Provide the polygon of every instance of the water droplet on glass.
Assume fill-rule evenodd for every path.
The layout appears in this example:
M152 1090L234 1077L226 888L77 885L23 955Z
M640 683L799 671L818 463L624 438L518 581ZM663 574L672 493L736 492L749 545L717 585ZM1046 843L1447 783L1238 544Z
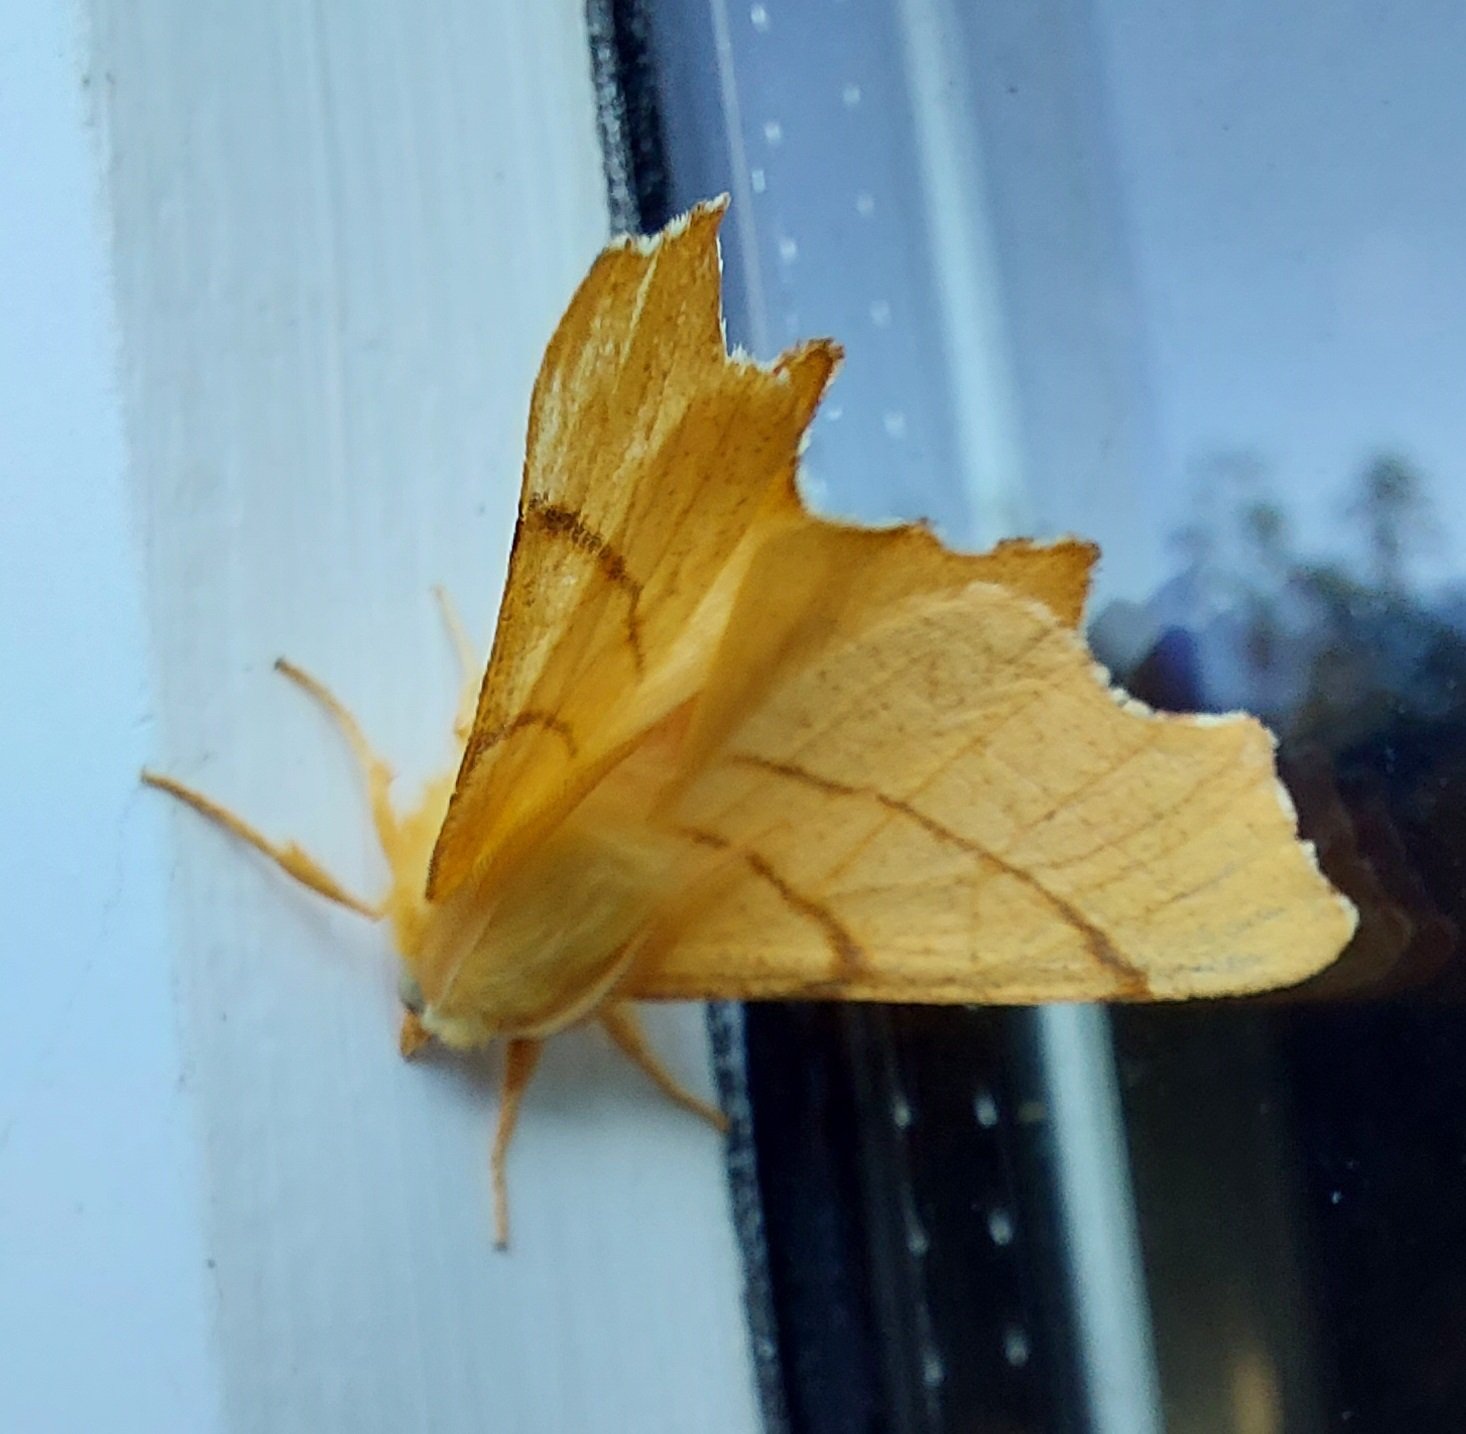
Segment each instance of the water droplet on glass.
M875 211L875 200L873 195L866 191L862 191L855 197L855 207L858 214L862 217L870 217Z
M1008 1327L1003 1336L1003 1352L1005 1360L1013 1367L1021 1367L1027 1364L1030 1354L1029 1342L1025 1331L1017 1325Z
M827 422L837 422L843 417L843 407L836 405L832 405L824 410L824 417Z
M847 108L853 108L859 105L862 97L861 87L857 84L850 81L842 89L842 101Z
M883 299L873 300L869 307L870 318L875 325L882 328L889 326L891 319L891 307L888 301Z
M990 1212L988 1219L988 1232L994 1244L1001 1247L1005 1247L1011 1244L1014 1234L1014 1225L1012 1216L1005 1208L997 1207Z
M922 1363L922 1377L925 1387L929 1389L938 1388L945 1380L945 1370L943 1361L939 1352L934 1349L929 1349L924 1352Z
M783 136L782 127L779 121L771 119L766 121L763 126L763 132L766 143L771 147L776 147L781 144Z
M750 174L751 187L756 194L765 192L767 184L765 171L761 168L753 168Z
M902 411L888 411L883 416L883 426L888 436L894 439L898 439L904 436L906 431L906 417Z
M891 1111L892 1119L897 1128L903 1130L908 1129L913 1121L913 1112L909 1101L903 1092L899 1092L893 1097Z
M908 1226L906 1243L908 1251L914 1258L922 1258L927 1254L930 1248L930 1236L924 1227L913 1217Z
M794 238L787 236L782 236L778 242L779 257L784 264L792 263L798 256L798 244Z
M765 32L769 29L770 19L766 6L762 4L754 4L750 11L750 19L754 28L761 32Z
M991 1129L996 1126L999 1116L997 1103L990 1091L983 1089L977 1092L974 1101L974 1113L979 1126L984 1129Z

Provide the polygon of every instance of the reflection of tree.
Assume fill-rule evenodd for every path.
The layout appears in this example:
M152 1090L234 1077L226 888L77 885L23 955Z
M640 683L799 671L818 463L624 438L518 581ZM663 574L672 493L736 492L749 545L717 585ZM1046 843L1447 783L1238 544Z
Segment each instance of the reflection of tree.
M1276 601L1264 587L1275 590L1287 571L1289 559L1287 518L1282 509L1274 502L1255 500L1248 503L1241 514L1240 525L1243 536L1253 550L1265 583L1248 584L1243 596L1247 662L1259 675L1271 673L1278 664L1284 639Z
M1384 455L1367 464L1346 513L1360 525L1368 575L1363 578L1337 562L1306 559L1296 550L1288 514L1270 493L1267 468L1250 454L1230 453L1197 467L1209 486L1201 502L1208 507L1221 495L1231 498L1230 510L1192 526L1186 545L1205 607L1221 615L1211 636L1231 645L1236 665L1219 698L1256 709L1285 734L1302 735L1334 745L1387 723L1393 704L1438 714L1455 704L1456 679L1466 668L1466 642L1450 621L1407 593L1409 558L1428 534L1429 505L1421 475L1398 457Z
M1324 739L1334 748L1403 722L1466 720L1466 694L1460 683L1466 672L1466 637L1443 615L1399 590L1381 589L1357 580L1332 563L1299 564L1291 581L1306 602L1314 636L1303 697L1288 719L1288 729Z
M1376 628L1377 594L1334 564L1299 564L1295 570L1294 586L1307 603L1313 637L1306 659L1304 690L1286 725L1290 733L1307 734L1333 748L1348 740L1349 734L1375 730L1388 718L1390 699L1388 685L1392 678L1390 654L1365 639L1362 627Z
M1378 458L1367 468L1362 479L1362 491L1349 511L1364 522L1367 548L1373 568L1375 583L1381 592L1395 594L1403 591L1405 559L1415 540L1427 533L1428 505L1419 474L1399 457L1386 455Z
M1247 506L1241 516L1241 526L1267 570L1277 573L1285 572L1289 556L1289 529L1286 514L1277 503L1269 501L1254 501Z
M1255 494L1266 485L1267 467L1259 456L1247 450L1230 450L1212 454L1192 465L1191 479L1198 504L1194 519L1175 536L1185 567L1199 579L1204 605L1231 602L1239 565L1238 536L1234 515L1255 506Z
M1186 568L1151 609L1151 631L1163 630L1131 673L1137 695L1176 707L1246 708L1263 717L1282 739L1288 768L1315 774L1296 795L1306 834L1317 835L1337 881L1371 911L1350 962L1334 973L1337 982L1435 979L1451 964L1438 959L1442 938L1450 949L1457 926L1466 926L1466 824L1456 817L1466 803L1466 592L1429 598L1408 588L1412 559L1428 534L1428 503L1422 475L1397 457L1383 455L1365 466L1344 512L1358 528L1364 559L1351 564L1303 555L1264 465L1247 454L1226 454L1196 469L1206 486L1198 501L1198 519L1185 536Z

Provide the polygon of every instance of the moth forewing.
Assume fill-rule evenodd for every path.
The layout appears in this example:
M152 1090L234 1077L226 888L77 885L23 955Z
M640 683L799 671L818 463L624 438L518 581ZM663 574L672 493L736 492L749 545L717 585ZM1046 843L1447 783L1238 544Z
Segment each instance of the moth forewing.
M812 622L749 602L737 673L708 693L729 704L700 728L718 734L680 779L668 820L734 862L736 873L630 977L633 993L646 997L721 996L1025 1003L1083 999L1170 999L1261 990L1297 982L1332 961L1354 930L1354 910L1323 878L1274 776L1271 739L1255 720L1159 716L1114 690L1079 638L1044 605L990 582L914 594L877 613L860 583L830 586L824 600L848 607Z

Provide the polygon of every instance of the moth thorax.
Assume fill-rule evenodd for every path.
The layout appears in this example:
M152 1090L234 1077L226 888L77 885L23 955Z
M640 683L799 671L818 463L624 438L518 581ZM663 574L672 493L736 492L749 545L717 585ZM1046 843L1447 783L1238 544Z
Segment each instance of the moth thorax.
M574 816L529 852L456 893L442 908L427 935L422 987L427 996L422 1023L446 1044L462 1049L501 1035L541 1035L568 1025L588 1012L607 994L636 952L673 880L675 845L640 824L595 822Z

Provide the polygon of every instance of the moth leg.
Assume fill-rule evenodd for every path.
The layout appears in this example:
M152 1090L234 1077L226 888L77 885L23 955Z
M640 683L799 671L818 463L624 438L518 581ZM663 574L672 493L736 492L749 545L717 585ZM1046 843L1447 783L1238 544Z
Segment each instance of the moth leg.
M197 791L167 776L144 770L141 778L146 784L168 793L264 855L297 881L323 897L373 920L380 919L384 914L384 907L369 903L345 890L318 862L294 842L280 843L273 842L241 818Z
M535 1039L513 1038L507 1042L504 1080L500 1101L497 1126L491 1152L491 1177L494 1205L495 1247L501 1250L508 1248L509 1222L506 1160L509 1146L517 1123L523 1096L536 1067L543 1043Z
M465 742L468 738L476 711L481 675L481 658L472 641L453 601L442 586L435 586L433 591L440 608L443 621L457 658L461 681L460 694L453 724L454 735Z
M277 658L275 668L322 707L338 728L356 759L366 785L371 816L380 846L390 863L399 844L399 826L390 798L390 789L393 778L392 769L371 747L354 716L322 682L284 658Z
M666 1068L649 1046L639 1018L632 1007L625 1003L608 1003L597 1016L617 1047L667 1096L677 1104L710 1123L717 1131L724 1132L728 1129L728 1118L720 1109L687 1091Z

